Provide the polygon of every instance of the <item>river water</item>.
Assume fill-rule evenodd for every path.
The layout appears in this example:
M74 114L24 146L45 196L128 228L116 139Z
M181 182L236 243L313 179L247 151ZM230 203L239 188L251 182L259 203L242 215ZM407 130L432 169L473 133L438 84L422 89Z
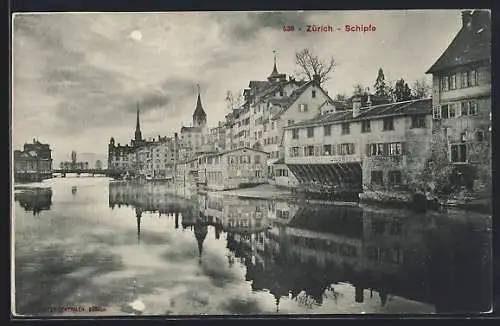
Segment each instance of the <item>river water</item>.
M175 189L159 184L134 185L96 177L53 178L40 183L26 185L15 191L14 216L14 313L21 315L47 316L249 314L389 314L459 313L489 311L491 302L491 216L461 211L415 213L407 210L370 207L342 207L283 200L242 199L217 193L199 194L188 189Z

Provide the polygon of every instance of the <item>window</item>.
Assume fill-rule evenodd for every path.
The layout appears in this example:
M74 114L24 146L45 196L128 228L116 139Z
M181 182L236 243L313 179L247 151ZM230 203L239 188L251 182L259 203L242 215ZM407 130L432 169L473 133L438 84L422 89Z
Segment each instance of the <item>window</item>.
M292 139L298 139L299 137L299 129L292 129Z
M258 155L255 155L254 158L254 163L256 164L260 164L261 160L259 159L262 158Z
M462 142L466 142L467 138L467 134L468 133L464 132L460 134L460 141Z
M342 123L341 128L341 134L344 135L349 134L350 132L350 124L348 123Z
M282 96L280 97L284 96L284 92L282 91L280 91L279 94L279 96Z
M441 90L444 91L448 91L449 89L449 83L448 76L441 76Z
M426 122L425 124L426 118L426 116L424 115L415 115L411 117L411 124L410 128L425 128L426 126Z
M314 146L308 146L306 147L305 148L305 156L314 156Z
M371 184L374 185L383 185L383 172L381 171L371 171Z
M275 121L271 122L271 129L274 130L275 126L275 122L273 122Z
M477 82L477 72L474 68L473 70L471 70L469 75L470 77L470 82L471 86L475 86L478 85Z
M312 90L312 98L315 98L316 96L316 90Z
M457 88L457 76L456 74L452 74L450 77L450 81L449 86L450 86L450 90L453 90Z
M299 107L299 111L302 112L306 112L308 111L307 104L300 104Z
M434 107L433 108L433 119L440 119L441 117L441 108L440 106L436 106Z
M331 125L325 125L324 128L324 136L330 136L331 134Z
M394 130L394 122L393 117L391 117L383 119L383 130L385 131L390 130Z
M288 120L288 125L290 125L294 124L294 120Z
M329 156L327 155L333 155L332 151L330 150L332 150L332 146L330 145L324 145L323 148L323 155Z
M362 121L361 122L361 132L366 133L371 131L371 129L370 120L364 120Z
M401 143L389 143L388 146L388 155L400 155L401 153Z
M451 162L456 163L463 163L467 162L466 156L467 156L466 144L453 144L455 145L451 145Z
M469 115L473 115L477 114L477 103L474 101L470 101L469 104L469 108L468 113Z
M369 144L368 147L368 154L369 156L373 156L377 155L377 144Z
M291 155L292 157L296 157L300 156L299 151L299 147L292 147L291 150Z
M389 171L388 174L388 180L389 184L394 185L401 185L402 183L402 175L401 171Z
M342 143L344 144L340 144L339 155L350 155L354 154L354 143Z
M307 137L310 138L314 137L314 127L308 127L307 130Z

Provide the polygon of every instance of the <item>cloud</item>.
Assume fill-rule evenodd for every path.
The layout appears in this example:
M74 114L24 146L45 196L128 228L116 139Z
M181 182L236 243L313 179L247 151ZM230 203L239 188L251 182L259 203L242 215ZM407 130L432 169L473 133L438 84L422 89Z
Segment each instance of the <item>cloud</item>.
M131 32L128 37L137 41L141 41L142 37L142 33L140 31L136 30L135 30Z
M272 50L278 50L278 70L288 74L295 71L294 52L306 47L312 48L323 57L334 56L338 64L327 87L332 95L342 92L349 93L356 81L368 85L374 82L378 66L383 68L387 78L397 79L402 77L409 81L422 77L424 72L449 44L460 24L460 11L404 12L235 12L189 13L149 13L21 14L14 17L13 66L14 148L35 137L50 141L55 153L68 154L73 148L79 152L105 151L110 135L128 141L134 132L136 104L140 103L142 135L171 135L190 120L196 103L196 83L201 84L203 106L207 112L209 125L214 125L223 117L225 109L224 96L227 90L245 89L249 80L265 79L272 70ZM282 31L283 25L303 26L310 23L321 24L377 24L377 32L370 34L286 33ZM94 144L104 144L97 150Z

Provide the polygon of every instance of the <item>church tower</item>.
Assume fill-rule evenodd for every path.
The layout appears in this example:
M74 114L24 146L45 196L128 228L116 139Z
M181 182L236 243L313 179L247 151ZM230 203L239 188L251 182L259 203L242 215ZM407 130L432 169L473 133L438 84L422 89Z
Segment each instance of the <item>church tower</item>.
M136 143L138 143L142 141L142 134L140 128L140 120L139 115L140 113L139 108L139 104L137 104L137 113L136 122L135 137L134 139Z
M200 88L199 84L197 85L198 89L198 95L197 102L195 110L193 114L193 126L196 127L205 127L206 123L206 120L207 116L202 106L200 92Z
M280 74L277 69L277 65L276 61L277 61L276 55L276 51L273 51L274 55L274 64L272 72L268 78L268 82L269 81L272 83L278 82L279 81L286 80L286 74Z

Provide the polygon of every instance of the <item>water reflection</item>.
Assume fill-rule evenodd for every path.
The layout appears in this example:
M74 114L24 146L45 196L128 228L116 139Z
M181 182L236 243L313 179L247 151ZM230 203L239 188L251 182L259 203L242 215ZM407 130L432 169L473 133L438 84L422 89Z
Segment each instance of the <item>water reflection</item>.
M51 188L27 188L19 187L15 189L14 200L19 202L20 206L24 208L25 211L32 211L34 215L39 215L41 211L46 210L50 210L52 205L52 192Z
M482 219L473 220L464 215L417 214L401 210L378 210L367 208L304 204L277 200L252 200L227 197L215 193L190 195L177 197L166 187L148 185L136 186L125 183L110 183L109 204L111 208L131 205L136 209L138 241L140 241L140 221L143 210L175 217L175 228L192 229L198 245L200 265L203 257L203 245L208 232L208 226L213 226L217 241L224 241L229 253L226 258L230 269L236 263L246 268L245 278L254 292L267 292L274 296L277 312L282 300L294 300L304 307L322 306L326 300L336 302L346 293L335 290L349 284L355 289L351 300L356 303L375 302L383 308L391 297L399 297L418 302L434 305L436 312L470 312L487 311L491 302L490 247L490 231Z

